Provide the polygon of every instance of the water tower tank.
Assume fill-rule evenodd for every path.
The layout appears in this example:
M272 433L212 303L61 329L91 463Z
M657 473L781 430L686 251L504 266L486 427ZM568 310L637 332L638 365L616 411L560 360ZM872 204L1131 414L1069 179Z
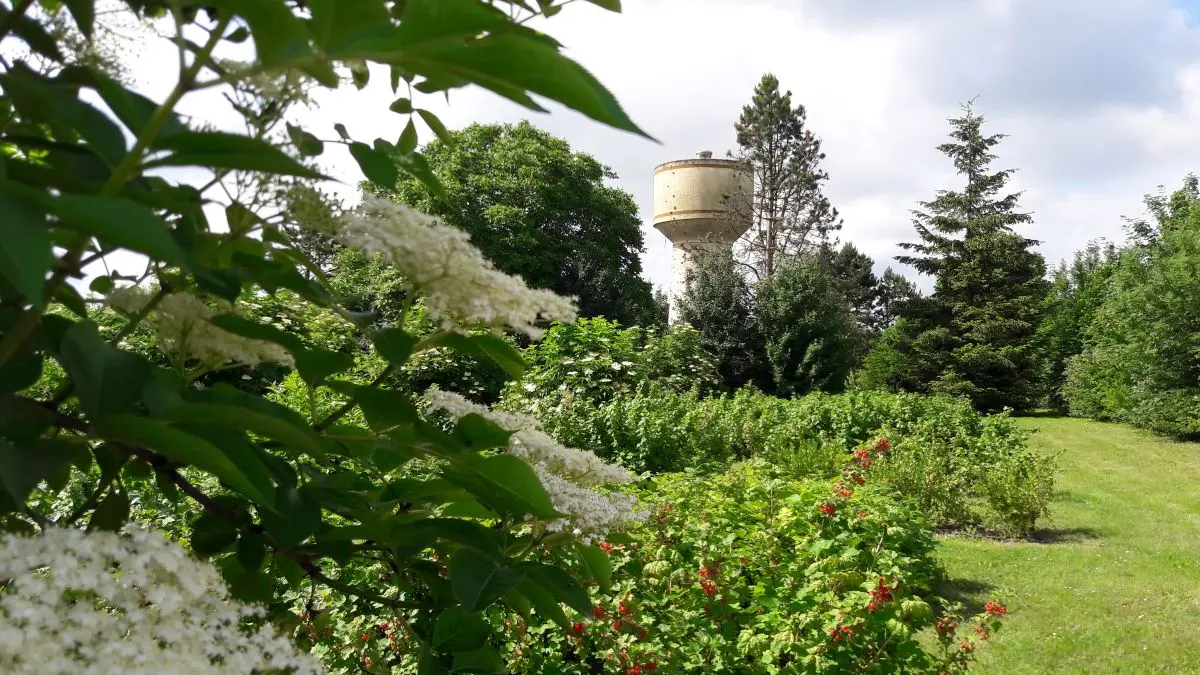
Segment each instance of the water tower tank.
M713 159L710 151L698 153L697 158L667 162L656 167L654 175L653 225L673 243L672 278L670 292L670 322L678 322L678 304L686 289L688 272L694 267L697 256L706 251L730 251L734 242L751 226L752 173L744 163L733 160Z

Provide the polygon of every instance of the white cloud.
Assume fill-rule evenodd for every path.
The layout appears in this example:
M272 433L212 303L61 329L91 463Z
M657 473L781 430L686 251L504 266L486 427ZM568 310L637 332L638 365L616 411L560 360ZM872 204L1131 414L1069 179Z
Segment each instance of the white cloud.
M537 115L483 91L454 92L449 107L437 95L418 99L454 128L473 122L515 121L527 117L618 171L619 185L635 195L645 221L649 219L653 166L709 148L720 155L734 144L733 123L761 74L771 70L808 110L811 129L824 140L829 195L847 219L843 236L887 265L896 243L913 237L908 210L940 189L959 186L948 160L936 152L960 103L980 93L979 108L989 118L985 131L1011 134L997 149L997 167L1019 168L1012 187L1026 191L1023 206L1038 219L1025 233L1044 242L1041 248L1052 264L1095 236L1121 237L1121 215L1141 212L1141 196L1161 183L1174 187L1188 170L1200 170L1200 26L1167 0L991 0L977 4L948 0L830 0L734 2L711 0L627 0L620 16L578 2L543 26L617 95L634 120L662 144L610 129L552 105L553 115ZM342 121L355 137L396 139L405 119L386 110L394 97L381 70L366 90L322 94L317 109L300 116L316 134L333 137L332 123ZM670 244L647 224L645 270L657 286L669 277ZM346 155L329 154L330 171L347 182L342 192L352 196L358 170ZM209 100L191 109L198 114L215 114L220 102ZM152 70L169 74L170 60L159 60Z

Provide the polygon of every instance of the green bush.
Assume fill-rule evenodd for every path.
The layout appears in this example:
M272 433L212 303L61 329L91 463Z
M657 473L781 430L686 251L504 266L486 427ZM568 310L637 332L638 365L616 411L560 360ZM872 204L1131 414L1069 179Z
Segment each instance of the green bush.
M693 673L929 673L962 672L978 642L996 630L1003 607L995 604L973 620L980 630L957 629L958 616L935 617L935 608L947 605L930 592L942 573L933 556L935 544L929 527L916 510L870 484L851 490L824 481L795 479L758 459L711 476L683 473L662 475L643 485L638 497L652 510L650 520L622 544L603 543L610 556L585 567L595 583L591 590L599 600L590 621L556 624L541 617L506 616L506 624L515 626L505 650L512 673L668 672Z
M583 448L637 471L661 472L697 468L709 473L721 470L730 461L754 457L764 458L796 475L825 477L836 474L848 451L880 436L888 437L897 450L878 465L881 479L912 500L939 526L985 529L1012 536L1026 535L1046 512L1053 483L1055 459L1034 453L1026 448L1027 435L1008 415L983 416L965 400L946 397L876 392L810 395L791 401L744 390L730 396L710 397L659 390L618 397L599 405L569 397L542 400L530 408L546 430L568 445Z
M634 328L622 329L619 323L602 318L582 319L570 324L557 323L548 330L540 343L530 346L525 352L527 370L522 378L509 384L505 392L510 407L535 408L542 398L557 400L564 397L595 402L606 401L617 395L632 393L649 384L676 391L712 392L720 385L715 359L703 349L699 333L688 326L673 326L664 332Z

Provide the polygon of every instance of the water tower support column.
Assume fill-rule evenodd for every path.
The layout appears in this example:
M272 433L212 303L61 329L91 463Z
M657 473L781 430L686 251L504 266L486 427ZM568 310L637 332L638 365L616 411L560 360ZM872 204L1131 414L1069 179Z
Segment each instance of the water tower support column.
M752 174L743 163L732 160L713 159L710 151L703 151L694 159L671 161L656 167L654 177L654 226L673 243L672 276L669 293L671 323L679 322L679 305L686 291L689 272L694 269L698 257L705 252L731 253L733 243L751 226L750 201L753 188Z

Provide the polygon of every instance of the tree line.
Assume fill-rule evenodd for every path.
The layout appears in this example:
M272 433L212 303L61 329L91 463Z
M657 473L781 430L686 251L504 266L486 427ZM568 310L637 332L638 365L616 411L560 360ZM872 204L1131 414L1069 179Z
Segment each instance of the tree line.
M1179 191L1147 197L1149 220L1128 220L1126 243L1092 242L1050 271L1037 242L1017 232L1034 218L1020 207L1021 193L1006 189L1015 170L994 168L995 149L1006 135L985 132L985 119L971 103L949 121L948 139L938 146L962 178L958 187L942 189L910 211L914 235L896 261L934 279L929 294L890 266L877 275L875 261L839 235L844 222L822 189L828 178L820 139L809 126L806 109L769 73L762 78L735 124L738 147L728 155L747 163L755 177L749 229L730 255L711 255L698 262L681 305L681 318L699 331L729 391L748 386L782 396L859 387L964 396L980 411L1049 409L1103 419L1125 421L1180 436L1200 435L1200 224L1196 179L1190 176ZM525 121L515 125L475 124L431 142L423 149L445 190L436 195L415 180L365 189L440 216L471 234L473 240L503 271L523 276L531 285L578 297L582 315L648 327L666 325L666 298L641 277L642 230L633 196L606 184L616 173L595 159ZM361 297L387 281L368 272L357 274ZM340 265L370 265L341 256Z

